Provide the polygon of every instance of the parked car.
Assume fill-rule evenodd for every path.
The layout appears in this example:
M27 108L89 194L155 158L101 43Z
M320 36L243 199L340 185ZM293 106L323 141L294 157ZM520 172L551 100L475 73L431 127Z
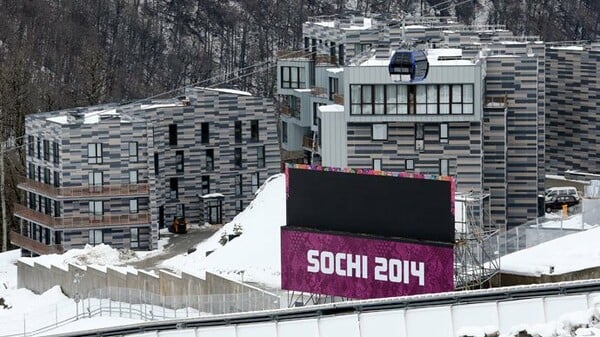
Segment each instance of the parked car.
M565 204L569 207L579 204L579 198L573 195L560 195L552 194L546 196L545 201L545 209L547 213L551 212L555 210L560 210Z
M563 187L553 187L546 190L546 197L557 195L558 196L564 196L568 195L573 196L578 200L582 199L581 198L576 188L571 186L567 186Z

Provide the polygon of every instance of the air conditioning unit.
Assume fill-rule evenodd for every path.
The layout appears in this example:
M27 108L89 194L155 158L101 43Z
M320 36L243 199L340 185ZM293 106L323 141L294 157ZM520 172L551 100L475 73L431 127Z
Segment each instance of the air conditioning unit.
M424 150L424 140L416 140L415 145L415 150L418 152L423 152Z

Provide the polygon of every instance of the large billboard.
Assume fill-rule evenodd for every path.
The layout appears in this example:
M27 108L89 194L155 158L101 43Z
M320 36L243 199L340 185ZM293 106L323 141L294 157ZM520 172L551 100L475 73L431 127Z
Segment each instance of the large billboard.
M323 233L312 230L282 227L281 231L282 265L282 288L291 290L361 299L388 297L449 291L453 290L453 249L451 245L443 244L439 245L414 243L374 238L366 236L333 234Z
M325 231L335 231L436 242L455 243L452 207L452 184L450 179L418 179L385 172L369 171L365 174L350 173L329 168L319 168L299 169L298 166L287 168L287 225Z

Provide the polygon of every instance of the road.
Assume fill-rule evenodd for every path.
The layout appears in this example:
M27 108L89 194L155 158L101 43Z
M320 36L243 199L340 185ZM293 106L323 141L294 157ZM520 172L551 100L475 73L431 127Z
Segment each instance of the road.
M151 256L143 260L132 263L130 265L138 269L149 270L156 270L158 265L163 261L175 256L187 253L188 249L195 247L199 243L207 239L214 233L222 227L218 225L200 227L192 225L186 234L177 234L171 233L161 230L161 239L168 237L169 241L164 247L162 254Z

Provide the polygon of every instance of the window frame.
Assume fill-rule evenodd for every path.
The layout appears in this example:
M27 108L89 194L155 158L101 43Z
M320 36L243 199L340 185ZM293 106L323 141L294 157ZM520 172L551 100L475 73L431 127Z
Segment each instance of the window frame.
M102 164L103 162L103 144L101 143L88 143L88 164Z
M135 214L139 213L139 201L137 198L133 198L129 200L129 213L131 214Z
M128 142L128 154L129 162L138 162L139 160L138 146L138 142Z
M439 175L442 176L449 176L450 174L450 160L445 158L441 158L443 159L439 159ZM445 173L444 170L444 162L445 164Z
M182 150L177 150L175 154L175 172L178 173L184 173L184 151Z
M53 141L52 144L53 152L52 150L53 156L53 163L55 164L59 164L60 162L60 150L58 142Z
M260 172L254 172L251 176L251 191L253 194L256 193L256 192L260 186Z
M375 123L371 124L371 140L378 141L387 141L388 139L388 124L386 123ZM385 136L380 136L376 134L376 128L380 127L379 128L383 127L383 131L379 131L385 133Z
M448 143L449 141L449 127L448 123L440 123L439 126L439 135L440 143Z
M243 194L243 178L242 174L238 174L234 176L234 184L235 196L242 196Z
M282 143L287 143L288 141L288 124L286 121L282 121L282 127L281 131L282 139Z
M35 137L31 135L28 135L27 142L28 147L27 156L34 157L35 155Z
M101 218L104 214L104 201L100 200L89 200L88 203L88 208L89 216L92 218Z
M305 67L291 66L281 66L280 69L281 80L280 83L282 89L302 89L306 88L306 72ZM295 74L295 79L293 78Z
M46 139L44 139L43 142L43 157L44 161L49 161L50 159L50 141Z
M206 144L210 143L210 126L208 122L202 122L201 125L201 144Z
M208 171L213 171L214 169L214 149L206 149L205 152L206 161L205 164L205 169Z
M178 177L171 177L169 180L169 199L172 200L178 200L179 198L179 188Z
M260 141L259 124L259 120L251 120L250 123L250 140L253 142L258 142Z
M257 167L260 168L265 168L266 166L266 159L265 146L260 146L256 148L257 150Z
M130 227L130 248L139 248L139 240L140 236L139 229L138 227Z
M201 177L201 187L202 195L206 195L211 193L210 184L210 176L208 175L204 175L202 176Z
M415 160L413 159L405 159L405 170L408 171L410 170L411 171L415 169Z
M168 132L169 142L169 146L177 146L178 144L178 129L177 124L173 123L172 123L168 125Z
M372 161L372 169L378 171L382 171L382 159L380 158L373 158Z
M242 121L234 121L234 143L239 144L243 143L242 142Z
M234 168L239 169L241 169L243 160L242 149L241 147L238 147L234 148Z
M90 229L88 232L88 244L95 246L104 243L104 230L100 229ZM100 236L100 240L98 242L97 237Z

